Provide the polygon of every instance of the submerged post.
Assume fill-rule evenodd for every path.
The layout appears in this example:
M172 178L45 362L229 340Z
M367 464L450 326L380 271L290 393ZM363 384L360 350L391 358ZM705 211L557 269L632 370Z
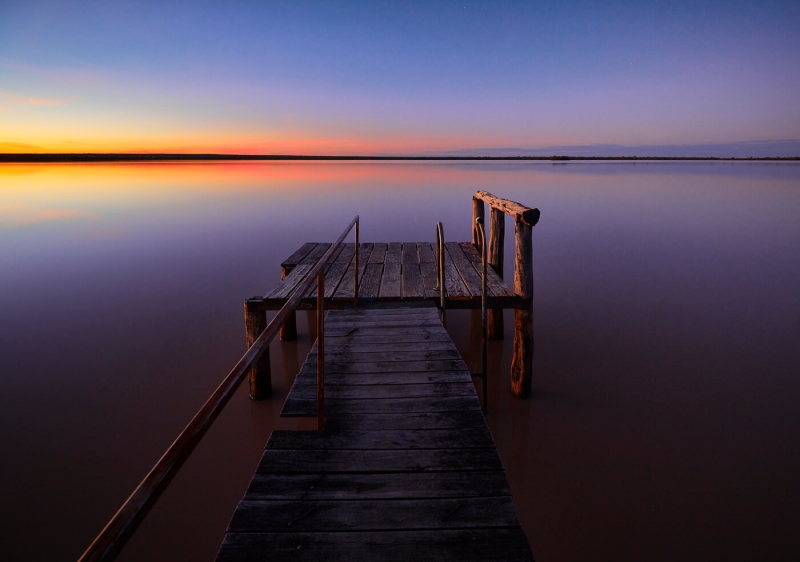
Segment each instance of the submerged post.
M503 278L504 256L504 247L505 213L500 209L491 206L490 217L490 233L488 245L488 263L501 279ZM504 335L503 318L503 310L499 308L497 309L489 309L488 316L488 337L491 339L503 339Z
M248 374L249 380L250 397L255 400L267 398L272 395L270 360L268 347L262 355L249 370ZM267 320L266 311L257 309L262 300L259 296L244 302L244 310L247 346L248 350L267 326Z
M515 309L515 328L513 346L513 355L511 369L511 385L513 394L520 397L526 397L530 394L532 374L533 340L533 313L532 309L533 291L532 246L532 227L517 219L515 223L515 245L516 249L514 279L514 289L516 294L528 301L526 308L520 309Z

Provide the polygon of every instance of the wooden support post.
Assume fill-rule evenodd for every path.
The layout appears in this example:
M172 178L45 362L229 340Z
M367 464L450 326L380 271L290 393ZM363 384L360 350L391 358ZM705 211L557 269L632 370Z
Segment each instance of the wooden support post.
M488 244L488 265L503 279L504 255L505 212L491 206L490 217L490 228ZM491 339L503 339L504 335L503 318L503 309L489 309L488 314L488 337Z
M279 335L281 341L293 341L297 339L296 313L292 312L287 318L281 327ZM281 281L291 272L291 268L281 267Z
M532 362L534 346L533 341L533 313L532 309L533 291L532 246L532 227L518 220L515 223L515 243L516 251L515 260L514 283L515 293L529 301L529 306L524 309L515 309L515 326L511 372L511 387L514 394L520 397L526 397L530 394L532 374Z
M484 218L484 204L482 200L474 198L472 200L472 242L478 251L478 252L482 254L481 244L476 222L476 219L480 218Z
M267 398L272 395L271 374L269 350L268 346L260 359L249 369L249 381L250 397L255 400ZM267 316L265 310L259 310L249 301L245 301L244 308L247 348L250 348L267 326ZM258 298L259 304L262 299Z

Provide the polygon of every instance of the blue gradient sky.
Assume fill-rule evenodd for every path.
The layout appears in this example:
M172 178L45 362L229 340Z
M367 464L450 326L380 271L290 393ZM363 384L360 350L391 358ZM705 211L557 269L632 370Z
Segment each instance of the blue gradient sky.
M333 154L417 154L489 148L535 149L603 144L638 146L722 144L800 138L800 2L393 2L267 2L262 4L229 2L49 2L0 0L0 151L189 151Z

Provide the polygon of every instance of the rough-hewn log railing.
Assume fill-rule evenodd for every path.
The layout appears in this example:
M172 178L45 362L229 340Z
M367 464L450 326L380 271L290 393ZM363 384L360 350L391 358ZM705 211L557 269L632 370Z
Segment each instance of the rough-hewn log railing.
M325 266L351 230L356 226L356 246L358 242L358 216L356 216L310 271L270 323L266 324L266 313L262 310L263 317L248 316L248 308L245 304L245 312L249 348L211 396L83 554L79 561L113 560L174 477L244 379L249 373L251 397L264 397L272 393L268 362L265 371L263 358L267 352L268 346L288 317L294 313L301 301L316 281L318 285L318 389L318 425L320 429L324 423L324 399L323 392L324 360L323 329L322 325ZM354 294L358 295L358 276L356 274Z
M476 220L484 217L484 202L491 206L488 248L488 263L501 278L503 276L504 220L506 213L515 219L515 237L514 290L517 295L530 302L524 309L515 309L515 317L514 350L511 369L511 387L514 394L521 397L527 397L530 392L532 372L533 342L533 311L532 228L539 221L540 211L494 195L485 191L478 191L474 194L472 203L473 215L473 244L480 250L481 242L476 226ZM499 339L503 338L503 309L490 309L488 320L488 334L490 338Z

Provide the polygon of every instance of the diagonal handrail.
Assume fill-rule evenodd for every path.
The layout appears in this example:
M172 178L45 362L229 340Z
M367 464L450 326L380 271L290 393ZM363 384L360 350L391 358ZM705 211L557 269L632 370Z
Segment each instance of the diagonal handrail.
M324 284L316 278L324 275L324 267L341 244L354 225L358 228L359 217L357 215L309 272L284 305L189 423L79 559L83 562L114 559L176 474L247 375L249 369L263 354L283 323L297 308L314 281L319 281L318 302L322 301ZM318 362L321 354L321 348L318 352ZM356 269L355 274L357 284L358 273Z

